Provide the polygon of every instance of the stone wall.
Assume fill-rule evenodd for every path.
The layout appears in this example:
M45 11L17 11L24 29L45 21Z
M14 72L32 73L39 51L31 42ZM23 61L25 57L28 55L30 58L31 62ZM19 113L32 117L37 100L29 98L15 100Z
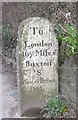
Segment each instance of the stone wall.
M72 56L66 60L65 60L64 64L62 64L59 68L59 81L60 79L59 83L60 87L59 85L59 89L61 93L62 94L63 94L65 98L66 98L72 102L73 107L76 107L76 103L78 103L76 97L77 96L76 93L77 88L76 90L77 83L77 79L78 73L77 72L78 68L77 70L78 64L77 60L78 62L78 55L73 55L75 56Z

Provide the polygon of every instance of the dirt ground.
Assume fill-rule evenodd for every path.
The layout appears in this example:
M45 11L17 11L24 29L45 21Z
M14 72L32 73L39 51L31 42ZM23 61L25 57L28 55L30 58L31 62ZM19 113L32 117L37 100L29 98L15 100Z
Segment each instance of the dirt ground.
M17 84L16 75L16 71L14 71L14 69L10 66L12 65L9 65L5 62L3 60L2 69L2 118L5 118L12 117L10 118L17 117L17 111L18 113L17 104Z

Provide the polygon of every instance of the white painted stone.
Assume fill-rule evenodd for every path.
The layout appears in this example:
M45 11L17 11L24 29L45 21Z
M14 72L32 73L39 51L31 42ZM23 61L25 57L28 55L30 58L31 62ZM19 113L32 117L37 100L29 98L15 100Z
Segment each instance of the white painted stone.
M46 19L44 18L37 17L35 18L30 18L25 20L20 26L18 32L18 49L19 47L18 53L18 57L19 73L18 71L19 76L20 94L21 114L27 110L31 108L43 108L44 104L45 106L46 99L56 94L58 90L58 44L53 28L52 24Z

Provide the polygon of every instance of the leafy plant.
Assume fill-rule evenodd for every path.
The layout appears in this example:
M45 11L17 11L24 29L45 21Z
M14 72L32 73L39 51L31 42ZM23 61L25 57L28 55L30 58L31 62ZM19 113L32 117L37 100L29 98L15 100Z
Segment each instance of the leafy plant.
M50 98L48 101L48 106L49 112L51 115L55 115L55 116L61 113L66 112L67 109L68 111L68 106L67 101L63 99L61 95L58 95L53 98Z
M59 25L56 25L55 31L57 35L57 40L60 42L64 42L67 44L63 47L65 47L65 51L64 51L66 55L70 56L71 55L78 53L78 33L76 27L75 27L72 25L68 24L64 24L63 27L60 23Z

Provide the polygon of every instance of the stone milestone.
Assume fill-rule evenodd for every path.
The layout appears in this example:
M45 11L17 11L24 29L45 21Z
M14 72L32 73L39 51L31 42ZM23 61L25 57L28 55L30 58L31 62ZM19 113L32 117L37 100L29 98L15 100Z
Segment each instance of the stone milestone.
M36 18L30 18L23 21L19 27L18 34L18 61L19 71L18 69L19 79L20 97L20 107L21 115L25 112L31 109L39 108L42 109L46 103L47 99L48 99L56 94L58 90L58 44L53 28L52 24L47 19L38 17L34 17ZM29 116L27 113L26 116Z

